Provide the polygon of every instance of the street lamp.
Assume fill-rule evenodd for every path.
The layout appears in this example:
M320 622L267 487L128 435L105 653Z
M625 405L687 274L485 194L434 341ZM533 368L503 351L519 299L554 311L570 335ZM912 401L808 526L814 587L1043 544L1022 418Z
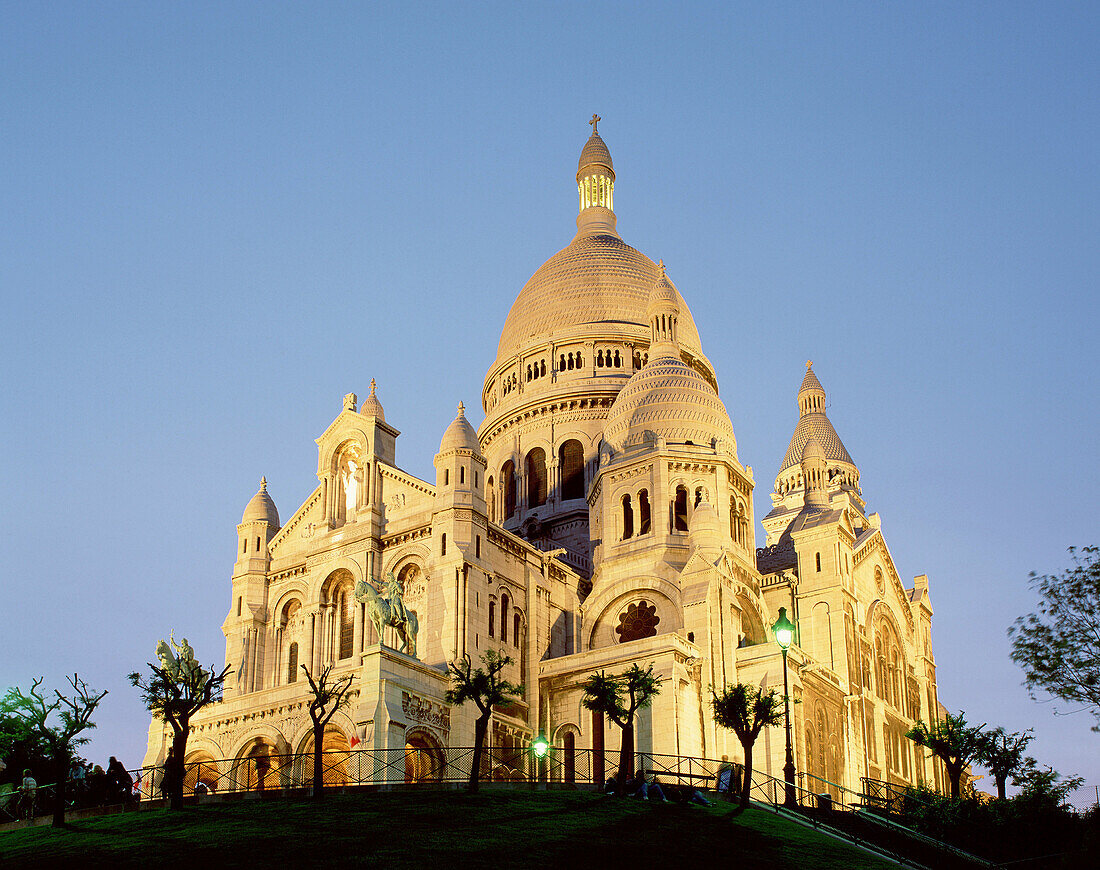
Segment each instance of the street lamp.
M795 767L793 755L787 668L787 654L794 637L795 626L787 617L785 607L781 607L776 621L772 627L776 642L781 646L783 661L784 697L786 741L786 754L784 768L785 792L784 805L793 808L797 806L795 786Z
M540 732L532 742L531 747L536 757L540 759L546 756L549 750L550 746L548 742L541 732Z

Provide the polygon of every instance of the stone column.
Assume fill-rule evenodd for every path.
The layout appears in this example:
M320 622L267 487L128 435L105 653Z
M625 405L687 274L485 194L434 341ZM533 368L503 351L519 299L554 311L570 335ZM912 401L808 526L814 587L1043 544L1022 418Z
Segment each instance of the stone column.
M364 605L355 600L353 615L353 651L357 654L361 652L363 648L364 624Z

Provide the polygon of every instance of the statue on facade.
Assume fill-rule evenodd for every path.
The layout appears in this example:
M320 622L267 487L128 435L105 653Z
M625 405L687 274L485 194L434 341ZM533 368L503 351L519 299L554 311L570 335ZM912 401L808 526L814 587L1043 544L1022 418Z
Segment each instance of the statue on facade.
M404 583L390 571L386 575L384 586L385 595L380 594L371 582L361 581L357 584L355 595L357 599L365 602L367 615L375 627L381 644L384 628L389 625L396 629L402 641L400 652L416 657L416 642L418 631L418 620L416 611L406 608L403 600L404 592Z
M343 472L342 478L344 486L346 500L345 505L346 515L349 519L354 516L357 509L358 478L357 477L358 467L355 461L349 458L347 461L347 470Z
M156 646L156 653L162 669L173 681L192 683L205 681L207 674L198 664L193 649L185 638L178 644L174 641L174 637L170 634L169 642L161 639Z

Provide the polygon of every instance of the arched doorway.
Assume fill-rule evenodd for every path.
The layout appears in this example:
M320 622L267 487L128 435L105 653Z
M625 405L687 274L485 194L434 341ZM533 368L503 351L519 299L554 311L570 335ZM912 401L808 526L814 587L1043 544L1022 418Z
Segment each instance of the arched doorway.
M281 759L277 756L275 746L265 738L258 738L247 746L238 757L233 778L236 788L249 791L281 788L282 783L280 777Z
M324 733L322 747L323 784L326 788L346 786L349 782L348 770L350 751L349 740L341 729L329 724ZM303 742L300 751L300 778L305 785L312 785L314 742L313 733L309 733Z
M442 748L430 735L422 731L414 731L408 735L404 750L405 783L441 782L445 763Z
M204 751L196 751L186 755L184 770L184 795L194 794L197 786L201 783L200 792L214 793L220 788L220 773L212 755Z

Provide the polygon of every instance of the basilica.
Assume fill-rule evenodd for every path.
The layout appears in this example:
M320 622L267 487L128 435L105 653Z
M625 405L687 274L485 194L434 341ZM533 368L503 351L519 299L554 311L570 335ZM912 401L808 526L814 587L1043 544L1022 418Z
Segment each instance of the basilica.
M797 628L788 658L795 762L800 774L856 790L862 778L940 787L942 772L903 736L914 722L939 717L928 578L903 581L887 547L878 513L868 513L858 468L826 414L826 392L811 364L790 376L793 434L777 469L758 540L754 471L738 455L735 432L688 305L665 268L626 243L617 233L614 166L594 119L575 174L579 210L573 239L534 271L505 318L496 354L481 388L484 423L475 431L461 403L440 441L433 481L403 471L397 456L398 429L387 419L374 381L364 400L350 393L316 441L318 486L283 522L263 480L241 516L223 629L231 672L222 699L193 718L187 758L217 769L236 760L307 752L313 740L304 670L356 674L352 704L334 716L325 735L325 749L436 753L473 744L475 710L446 704L448 662L500 649L512 659L505 676L525 689L514 703L494 710L487 742L516 753L540 733L549 741L560 772L619 745L620 729L582 706L582 682L594 672L620 673L634 663L653 666L661 691L636 719L636 750L654 756L740 759L736 737L714 723L711 691L738 682L783 690L783 658L770 630L782 606ZM753 752L757 769L782 777L785 731L766 728ZM375 619L371 599L398 594L416 629L399 631ZM151 722L146 765L162 763L171 738L160 721Z

